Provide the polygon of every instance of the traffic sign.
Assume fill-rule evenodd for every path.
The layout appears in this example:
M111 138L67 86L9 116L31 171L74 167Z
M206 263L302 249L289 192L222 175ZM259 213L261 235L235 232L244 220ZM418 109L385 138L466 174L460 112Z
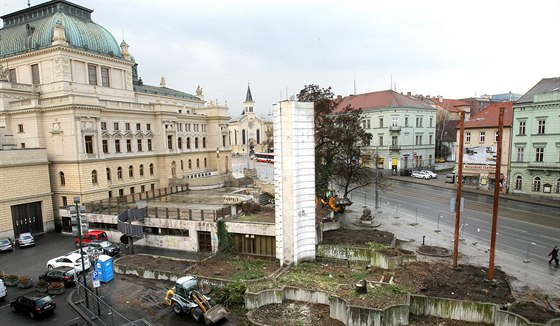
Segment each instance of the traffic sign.
M94 289L100 286L99 276L99 272L97 271L93 271L91 274L92 281Z
M454 197L450 198L450 212L453 213L456 211L456 198L452 198ZM465 198L461 197L460 204L460 211L463 212L464 210L464 199Z

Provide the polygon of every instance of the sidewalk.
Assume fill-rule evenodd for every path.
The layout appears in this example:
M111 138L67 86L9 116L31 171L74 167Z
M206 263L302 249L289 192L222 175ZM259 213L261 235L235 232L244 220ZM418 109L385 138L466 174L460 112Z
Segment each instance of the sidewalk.
M439 187L457 190L457 185L444 182L444 175L438 175L438 179L425 179L413 178L409 176L403 176L385 175L390 179L414 183L430 185L435 187ZM539 198L535 198L527 195L515 194L508 194L500 193L499 197L505 199L536 204L546 206L560 208L560 200L550 200ZM493 197L495 192L492 190L483 190L477 189L471 186L467 186L463 185L462 192L473 193Z

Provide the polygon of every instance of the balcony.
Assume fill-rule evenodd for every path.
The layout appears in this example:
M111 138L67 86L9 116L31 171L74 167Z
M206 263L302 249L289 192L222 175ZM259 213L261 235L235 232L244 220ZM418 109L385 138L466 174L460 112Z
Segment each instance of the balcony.
M401 126L395 125L391 125L393 126L389 126L389 130L392 132L400 132L401 130Z
M389 150L392 151L399 151L401 150L401 146L399 145L389 145Z

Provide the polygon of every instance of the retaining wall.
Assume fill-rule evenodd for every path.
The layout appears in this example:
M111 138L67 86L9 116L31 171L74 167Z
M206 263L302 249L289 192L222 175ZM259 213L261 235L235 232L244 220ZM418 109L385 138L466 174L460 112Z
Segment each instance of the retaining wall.
M370 265L386 269L392 269L399 265L400 265L410 262L416 261L417 259L415 254L405 254L397 256L388 256L383 252L378 251L369 248L331 245L317 245L317 255L323 257L344 260L355 261L359 261L370 264Z

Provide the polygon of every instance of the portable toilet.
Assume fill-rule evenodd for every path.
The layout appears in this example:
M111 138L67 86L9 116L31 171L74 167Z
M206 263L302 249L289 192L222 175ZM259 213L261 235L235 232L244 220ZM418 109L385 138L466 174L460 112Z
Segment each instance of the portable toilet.
M97 271L99 275L99 278L100 282L107 282L111 281L114 277L113 266L113 262L112 257L111 257L107 255L100 255L95 263L95 271Z

